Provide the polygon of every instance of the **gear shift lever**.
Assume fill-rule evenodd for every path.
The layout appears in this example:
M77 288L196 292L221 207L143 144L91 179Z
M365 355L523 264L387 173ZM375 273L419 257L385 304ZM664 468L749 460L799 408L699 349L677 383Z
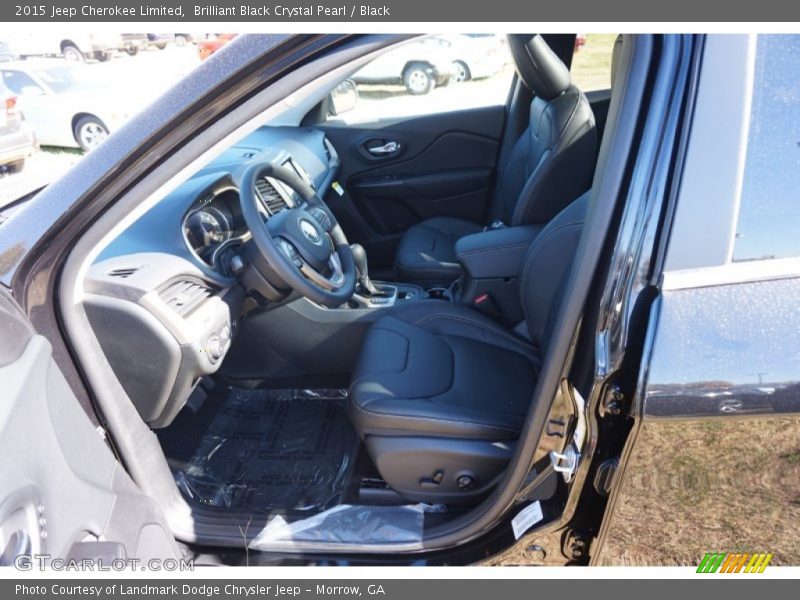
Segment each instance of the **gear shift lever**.
M366 252L362 245L355 243L350 246L355 264L358 278L358 283L362 294L366 296L384 296L386 293L378 289L369 278Z

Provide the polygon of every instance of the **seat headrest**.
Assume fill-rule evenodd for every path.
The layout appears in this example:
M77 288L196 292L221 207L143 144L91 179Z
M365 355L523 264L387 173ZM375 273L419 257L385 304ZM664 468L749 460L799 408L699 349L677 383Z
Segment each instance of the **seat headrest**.
M510 34L508 38L509 47L519 75L528 88L537 96L545 100L552 100L566 91L571 86L571 78L570 73L566 66L552 50L544 39L538 34L532 37L524 34Z

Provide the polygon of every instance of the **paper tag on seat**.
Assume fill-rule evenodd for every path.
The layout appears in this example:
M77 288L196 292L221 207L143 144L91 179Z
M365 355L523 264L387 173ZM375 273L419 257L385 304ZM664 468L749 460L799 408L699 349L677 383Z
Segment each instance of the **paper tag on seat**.
M543 515L540 501L536 501L531 504L519 512L512 520L512 528L516 541L529 529L535 524L543 519Z

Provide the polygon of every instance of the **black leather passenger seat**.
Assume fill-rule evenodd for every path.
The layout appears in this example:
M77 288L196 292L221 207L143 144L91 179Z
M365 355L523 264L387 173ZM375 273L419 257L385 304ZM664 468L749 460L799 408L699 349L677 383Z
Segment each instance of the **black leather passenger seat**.
M547 223L566 206L590 187L595 167L598 146L594 116L587 98L572 82L570 72L541 36L510 35L509 46L520 78L535 95L530 106L529 125L517 141L506 162L499 166L490 210L492 217L509 226ZM446 217L426 220L410 228L401 239L395 259L396 274L402 280L426 284L447 284L461 275L461 268L456 258L455 243L460 237L481 231L487 224Z
M532 241L524 259L519 278L527 336L501 325L473 309L457 303L427 300L396 306L376 321L367 333L351 383L349 414L379 472L391 487L409 500L451 503L472 502L491 489L512 455L514 443L521 431L537 381L543 354L548 345L581 234L590 196L588 192L560 212Z

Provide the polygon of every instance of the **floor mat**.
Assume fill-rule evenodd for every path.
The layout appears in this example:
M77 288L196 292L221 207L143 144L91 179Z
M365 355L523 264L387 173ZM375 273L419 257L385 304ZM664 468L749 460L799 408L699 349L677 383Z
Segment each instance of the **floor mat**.
M320 511L340 503L348 482L358 448L358 438L346 415L346 390L291 390L247 389L225 386L212 393L196 414L186 407L171 426L157 433L178 486L190 502L237 512L269 512L279 509L287 511Z

